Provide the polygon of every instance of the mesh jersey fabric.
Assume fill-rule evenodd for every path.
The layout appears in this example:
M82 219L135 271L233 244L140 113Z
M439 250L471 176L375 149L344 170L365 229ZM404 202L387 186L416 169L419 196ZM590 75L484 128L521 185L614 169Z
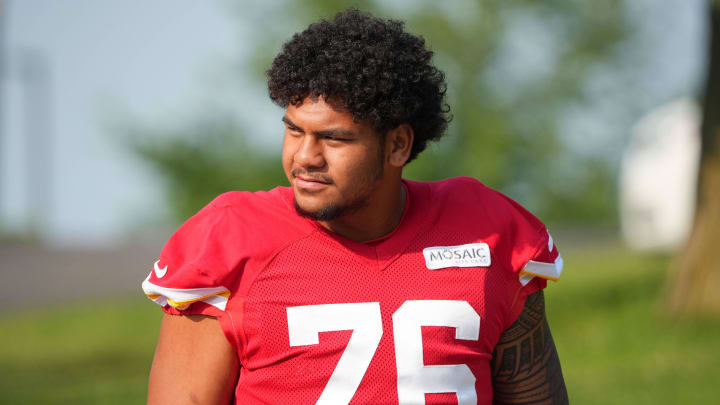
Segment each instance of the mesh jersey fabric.
M242 366L235 392L237 404L295 403L406 404L492 404L490 364L493 349L503 331L517 318L528 295L545 287L547 279L558 279L563 263L544 225L514 201L470 178L455 178L433 183L403 181L408 196L402 220L390 235L367 244L346 239L295 213L292 190L281 187L262 193L232 192L223 194L185 223L169 240L143 286L147 295L171 314L203 314L217 317ZM452 258L445 267L430 270L423 250L440 246L448 252L486 243L489 253L488 263L470 267L453 266Z

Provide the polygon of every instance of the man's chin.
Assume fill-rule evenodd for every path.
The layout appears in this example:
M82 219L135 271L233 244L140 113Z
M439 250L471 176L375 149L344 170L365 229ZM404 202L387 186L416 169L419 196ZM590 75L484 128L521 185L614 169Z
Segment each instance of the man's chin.
M344 207L335 204L331 204L315 209L304 208L295 198L294 205L296 211L300 216L312 219L316 221L328 221L336 218L342 215L346 211Z

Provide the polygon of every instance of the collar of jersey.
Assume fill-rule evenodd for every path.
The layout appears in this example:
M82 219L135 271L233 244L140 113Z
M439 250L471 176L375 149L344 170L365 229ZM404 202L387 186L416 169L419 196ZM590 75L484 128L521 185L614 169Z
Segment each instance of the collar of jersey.
M406 193L406 201L401 219L397 227L391 232L377 239L361 242L351 240L326 229L317 222L307 218L302 218L315 227L316 231L324 233L339 244L342 248L346 249L370 262L376 264L379 270L383 270L402 254L419 233L423 223L418 211L418 195L422 183L409 182L403 178L402 183ZM294 212L294 207L292 201L293 195L291 187L289 191L290 205Z

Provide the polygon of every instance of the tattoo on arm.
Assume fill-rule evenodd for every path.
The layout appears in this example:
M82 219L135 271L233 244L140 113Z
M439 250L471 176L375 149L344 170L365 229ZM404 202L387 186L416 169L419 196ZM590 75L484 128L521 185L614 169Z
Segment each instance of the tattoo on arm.
M539 291L527 297L523 311L516 321L503 333L495 348L491 364L493 380L493 405L512 404L534 404L561 405L568 404L568 398L561 370L559 359L545 315L545 305L543 292Z

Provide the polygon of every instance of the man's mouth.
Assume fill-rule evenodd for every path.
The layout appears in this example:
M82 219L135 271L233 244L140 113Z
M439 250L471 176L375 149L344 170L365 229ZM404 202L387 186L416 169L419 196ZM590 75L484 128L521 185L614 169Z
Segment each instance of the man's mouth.
M309 174L302 174L295 172L291 172L293 177L295 186L304 189L313 190L317 190L322 188L332 183L330 179L325 177L308 175Z

